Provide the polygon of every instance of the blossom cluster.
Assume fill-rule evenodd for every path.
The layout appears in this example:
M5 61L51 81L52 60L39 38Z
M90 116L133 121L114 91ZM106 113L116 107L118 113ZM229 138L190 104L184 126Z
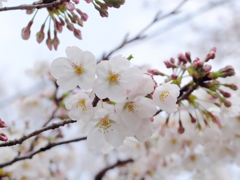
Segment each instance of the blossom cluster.
M135 137L139 142L144 142L151 136L155 129L153 121L153 117L159 108L170 113L176 111L177 107L176 104L179 93L179 87L175 84L168 82L158 86L150 75L142 72L139 68L131 67L130 60L119 55L102 61L97 64L94 55L88 51L83 51L77 47L66 47L66 53L67 57L60 57L54 60L51 65L50 71L53 77L57 79L56 82L62 90L67 91L79 87L80 91L65 101L66 108L70 111L68 114L71 119L81 121L82 126L82 130L88 134L87 139L88 146L94 149L101 149L103 153L115 148L117 148L122 145L125 138L130 136Z

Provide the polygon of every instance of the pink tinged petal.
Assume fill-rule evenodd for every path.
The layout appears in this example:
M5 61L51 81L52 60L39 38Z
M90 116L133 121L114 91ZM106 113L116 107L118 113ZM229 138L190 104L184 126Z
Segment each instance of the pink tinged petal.
M137 140L143 143L151 137L154 131L154 127L152 122L148 119L141 119L141 124L139 128L135 131L135 136Z
M107 97L108 91L106 91L107 87L108 86L106 82L101 82L101 81L97 79L95 82L94 87L94 92L99 98L103 99Z
M107 97L112 101L117 102L121 102L125 100L127 96L127 91L121 87L117 86L118 85L114 86L109 85L109 87L105 90L107 94Z
M98 79L105 80L108 78L109 74L109 72L113 71L112 70L108 61L101 61L97 66L96 72L97 76Z
M155 103L154 104L153 100L143 97L141 97L137 103L138 107L138 111L140 114L142 119L143 118L149 118L154 115L157 111Z
M106 142L104 136L104 134L100 132L99 131L97 127L94 127L89 133L89 135L87 137L87 143L90 148L95 149L103 149L101 148L105 147Z
M101 150L101 152L105 154L106 154L113 150L115 148L113 146L107 143L106 142L104 146Z
M141 86L140 86L141 88L139 89L144 95L149 94L154 91L154 88L155 84L151 76L144 74L143 75L143 80Z
M75 76L77 77L77 85L81 88L87 90L93 88L94 83L95 79L95 78L94 74L89 74L91 75L87 74L84 73L80 75Z
M52 63L51 65L50 72L53 77L57 79L61 76L70 71L73 71L73 69L71 65L71 63L68 58L62 57L55 59Z
M57 84L61 87L59 88L65 91L74 89L77 85L78 81L78 77L74 74L76 73L70 73L72 74L68 74L67 76L61 76L61 77L57 79Z
M65 51L68 58L73 60L73 59L77 57L78 59L80 56L82 52L83 54L83 51L79 48L75 46L71 46L73 47L67 47Z
M115 72L122 72L127 70L125 69L128 69L130 65L130 61L120 55L113 57L109 59L110 66L112 67L112 71Z
M123 142L125 138L126 137L122 134L124 133L120 131L120 130L115 123L111 123L111 126L112 130L107 131L109 132L104 133L104 136L106 140L108 143L116 148L123 144Z
M138 87L139 84L142 80L142 73L139 69L135 68L129 68L129 69L122 73L121 84L121 85L127 89L132 89Z

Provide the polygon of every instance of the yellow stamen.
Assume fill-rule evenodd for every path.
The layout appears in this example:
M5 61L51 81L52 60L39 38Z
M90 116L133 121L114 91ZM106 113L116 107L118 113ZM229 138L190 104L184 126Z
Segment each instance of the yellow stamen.
M81 63L79 66L77 62L76 63L72 63L72 67L74 68L74 72L80 75L81 74L84 72L84 69Z
M160 101L164 102L167 97L168 97L170 93L169 90L165 90L167 91L163 91L160 95L159 97Z
M116 73L109 73L108 82L109 80L110 85L115 85L119 84L119 82L121 75L120 75Z
M112 120L109 119L109 115L104 116L106 117L101 118L99 124L100 124L99 126L99 130L97 131L102 132L104 133L108 132L110 131L108 131L111 126ZM111 130L113 130L112 128Z
M82 111L87 111L86 103L85 99L80 99L76 105L77 108L80 107L82 108Z
M130 112L134 112L132 113L137 112L139 111L135 110L139 107L132 102L127 102L124 107L123 109L127 109L129 113Z

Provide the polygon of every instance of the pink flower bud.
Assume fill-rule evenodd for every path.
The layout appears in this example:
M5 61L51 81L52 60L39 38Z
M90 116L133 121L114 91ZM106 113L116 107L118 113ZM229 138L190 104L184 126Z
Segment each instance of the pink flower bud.
M34 9L28 9L27 11L26 9L26 14L30 15L31 14L36 10Z
M57 31L60 33L61 33L63 29L62 25L63 26L60 22L55 19L55 23Z
M74 36L81 40L82 38L81 31L75 28L74 29Z
M212 66L210 65L204 65L204 67L203 67L206 72L210 72L212 68Z
M79 4L79 0L72 0L75 4Z
M84 0L88 3L90 3L94 0Z
M186 64L188 62L186 58L183 54L180 54L178 55L179 65L182 64Z
M175 80L176 79L179 77L175 74L173 74L172 73L171 78Z
M0 117L0 128L4 128L8 126L7 125Z
M53 43L52 42L50 31L48 31L48 37L46 41L47 47L48 45L49 50L52 50Z
M75 5L73 3L69 2L64 2L63 5L65 5L67 10L70 11L74 11L75 9Z
M174 58L170 58L170 61L173 65L175 63L175 59Z
M107 10L100 8L97 6L95 6L95 9L97 9L102 17L108 17L108 13Z
M66 25L67 23L67 27L70 31L74 31L75 28L74 27L72 23L70 23L68 19L65 19Z
M40 31L36 34L37 42L40 43L44 40L45 35L44 30L45 25L43 24L41 27Z
M0 133L0 141L8 141L8 137L3 133Z
M76 10L81 17L81 18L83 21L87 21L88 17L88 15L87 14L82 12L80 9L76 9Z
M57 36L57 32L55 30L54 34L54 38L52 43L55 50L57 50L58 46L60 43L60 42Z
M229 101L225 101L224 104L225 107L231 107L232 105L233 104Z
M31 27L33 23L33 21L30 21L27 26L28 27L23 28L22 31L21 35L24 40L28 40L30 36L31 31L30 30Z
M185 55L186 59L187 57L188 62L192 63L191 62L192 60L191 61L191 56L190 52L186 52Z
M182 123L183 122L179 121L178 133L181 134L183 134L185 130L183 126L182 127Z
M237 90L239 88L234 84L225 84L224 86L228 87L233 90Z

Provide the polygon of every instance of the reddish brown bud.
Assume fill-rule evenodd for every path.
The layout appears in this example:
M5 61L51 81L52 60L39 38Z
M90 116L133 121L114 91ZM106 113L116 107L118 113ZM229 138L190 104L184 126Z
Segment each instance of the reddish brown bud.
M7 125L0 117L0 128L6 128L7 126Z
M88 17L88 15L87 14L82 12L80 9L76 9L79 14L80 15L82 20L85 21L87 21Z
M48 45L49 50L52 50L53 43L52 42L50 31L48 31L48 37L46 41L47 47Z
M24 40L28 40L30 36L31 31L30 30L31 27L33 23L33 21L30 21L27 26L28 27L23 28L22 31L21 35Z
M82 38L81 31L75 28L74 29L74 36L81 40Z
M175 74L172 74L171 77L171 78L175 80L179 77Z
M60 43L60 42L57 36L57 32L55 30L54 34L54 38L52 42L54 49L57 50L58 46Z
M0 133L0 141L8 141L8 137L3 133Z
M183 122L179 121L178 133L181 134L183 134L185 130L183 126L182 127L182 123Z
M41 27L40 31L36 34L36 38L38 43L41 43L44 39L45 35L44 30L45 25L43 24Z

